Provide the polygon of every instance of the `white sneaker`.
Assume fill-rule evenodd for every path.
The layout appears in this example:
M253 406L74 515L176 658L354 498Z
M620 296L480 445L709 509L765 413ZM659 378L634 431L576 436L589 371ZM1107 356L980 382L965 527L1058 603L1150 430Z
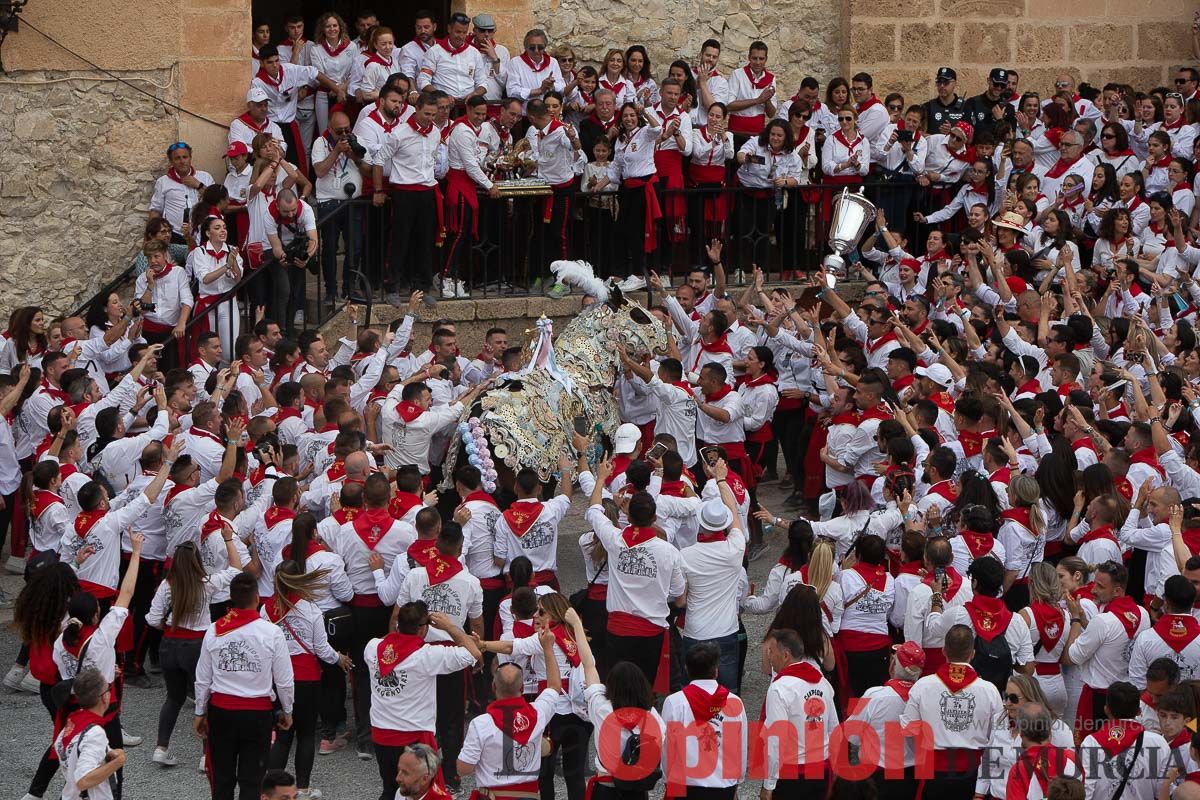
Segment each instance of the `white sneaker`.
M198 773L204 774L207 772L206 765L206 756L202 755L198 763L197 770Z
M28 667L14 664L5 675L2 681L4 686L14 692L22 691L22 684L24 680L28 675Z
M295 313L292 321L293 327L303 327L304 323L304 313L303 309L298 309Z
M123 746L126 748L133 748L139 746L144 741L143 737L133 735L127 732L122 727L122 736Z
M297 800L319 800L323 797L323 793L318 789L310 788L308 789L303 789L298 791L296 796Z
M42 798L36 796L29 793L26 793L20 800L42 800Z
M734 276L734 281L733 281L735 285L743 285L746 283L746 279L745 272L739 269L735 271Z
M173 767L178 765L178 760L173 757L166 748L156 747L152 755L152 761L164 767Z
M34 677L31 673L27 673L22 679L20 683L20 690L26 692L34 694L40 694L40 681Z
M457 296L455 284L454 280L448 277L443 277L441 280L441 296L445 299L452 299Z
M646 281L641 276L631 275L619 283L618 287L621 291L626 293L640 290L646 287Z
M456 296L460 298L470 298L470 293L462 280L455 280L455 288Z

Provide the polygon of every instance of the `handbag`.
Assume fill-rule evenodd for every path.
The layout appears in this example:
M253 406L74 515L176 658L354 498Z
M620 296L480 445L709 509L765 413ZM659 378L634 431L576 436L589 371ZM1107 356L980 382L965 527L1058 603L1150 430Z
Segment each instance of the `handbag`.
M73 687L74 677L59 681L50 689L51 699L56 709L63 709L69 702L73 692ZM79 655L76 661L78 674L78 666L84 662L92 638L90 635L80 649Z
M592 587L603 572L607 570L608 562L600 567L585 588L573 592L569 597L569 604L578 614L582 615L583 606Z
M349 652L352 646L353 628L353 621L351 610L348 606L340 606L323 612L327 638L332 648L340 652Z

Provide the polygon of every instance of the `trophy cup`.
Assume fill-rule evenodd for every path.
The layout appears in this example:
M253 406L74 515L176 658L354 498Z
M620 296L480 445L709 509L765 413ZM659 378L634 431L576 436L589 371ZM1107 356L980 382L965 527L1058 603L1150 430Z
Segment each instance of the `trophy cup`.
M876 210L872 203L860 193L851 193L847 188L833 200L832 215L829 231L829 246L835 252L824 258L823 265L830 278L845 278L847 273L844 255L854 249L876 216Z

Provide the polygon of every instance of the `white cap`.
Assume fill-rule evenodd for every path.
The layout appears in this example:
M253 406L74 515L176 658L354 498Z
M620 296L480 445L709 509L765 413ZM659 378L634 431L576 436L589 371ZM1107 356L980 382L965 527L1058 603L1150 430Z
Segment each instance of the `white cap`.
M915 374L919 376L925 377L944 388L950 387L954 381L950 371L945 365L937 364L928 367L919 367L915 370Z
M723 501L714 498L704 502L700 511L700 527L705 530L712 531L723 531L728 529L733 521L733 515Z
M246 97L246 102L263 102L268 100L268 95L262 87L258 86L252 86L248 91Z
M635 425L631 423L623 423L617 430L613 440L614 446L614 454L631 454L636 451L637 447L640 442L642 437L641 430Z

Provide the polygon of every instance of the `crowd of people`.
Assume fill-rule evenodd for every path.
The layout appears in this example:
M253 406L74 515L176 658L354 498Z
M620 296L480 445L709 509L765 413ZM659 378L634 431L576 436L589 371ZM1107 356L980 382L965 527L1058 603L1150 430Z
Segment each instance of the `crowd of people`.
M319 798L317 756L349 747L378 766L381 800L447 798L470 776L479 798L552 800L560 771L569 800L644 800L652 790L703 800L731 800L749 775L765 798L1197 799L1200 781L1200 378L1194 154L1200 73L1180 68L1173 89L1078 85L1065 73L1044 96L998 67L981 96L959 97L953 67L937 71L938 96L921 105L876 94L869 74L777 92L763 42L750 45L746 67L722 77L715 40L655 80L644 48L612 49L597 69L534 29L511 59L489 15L454 15L436 40L437 19L418 13L409 43L362 11L355 40L337 14L322 15L309 42L303 18L289 18L283 42L256 24L247 113L232 123L225 183L194 169L186 142L170 146L171 171L157 182L135 298L100 297L86 319L16 308L0 352L0 522L28 567L14 615L24 646L3 684L39 694L52 730L25 800L41 799L61 766L65 798L120 799L133 736L121 726L125 686L163 687L154 748L140 769L178 768L170 743L186 705L215 798ZM499 327L488 330L475 359L462 355L454 320L436 320L428 341L413 336L424 290L459 296L463 278L433 256L443 211L449 233L471 237L509 156L558 191L547 200L538 254L546 266L560 251L569 188L615 189L631 290L645 278L668 346L649 355L615 350L620 426L599 441L577 432L550 483L524 468L498 482L448 447L484 392L521 373L530 352ZM722 261L737 226L779 210L777 193L812 184L857 185L873 174L904 190L881 196L874 230L849 259L861 297L819 269L802 285L767 287L757 266ZM324 280L338 290L337 245L315 235L321 205L362 194L391 209L390 291L413 287L407 314L334 343L302 325L302 270L325 245ZM708 261L672 287L644 259L660 223L668 236L703 227ZM560 527L582 511L585 584L559 582ZM217 298L242 281L243 268L274 270L249 296L260 310L248 332ZM693 208L660 190L729 181L763 193ZM214 315L186 365L164 351L201 314ZM747 666L771 677L759 710L741 701ZM756 592L746 568L773 545L783 551ZM745 615L771 615L764 641L747 640ZM778 514L759 502L769 482L788 490ZM339 233L352 253L361 220L350 215Z

